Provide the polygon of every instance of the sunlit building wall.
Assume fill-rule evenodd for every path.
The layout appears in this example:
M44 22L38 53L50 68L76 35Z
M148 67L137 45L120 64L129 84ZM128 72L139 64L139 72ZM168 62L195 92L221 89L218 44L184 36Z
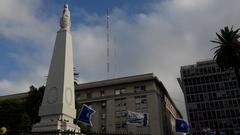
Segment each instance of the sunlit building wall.
M128 133L138 134L139 133L149 135L178 135L175 131L175 118L182 118L182 116L169 96L167 91L163 85L158 79L157 77L152 74L143 74L145 75L140 75L121 78L107 80L89 83L81 84L76 88L76 99L77 103L90 105L96 112L93 116L93 126L92 130L99 131L107 132ZM127 124L127 111L130 111L143 113L147 113L149 117L149 122L147 126L138 126Z

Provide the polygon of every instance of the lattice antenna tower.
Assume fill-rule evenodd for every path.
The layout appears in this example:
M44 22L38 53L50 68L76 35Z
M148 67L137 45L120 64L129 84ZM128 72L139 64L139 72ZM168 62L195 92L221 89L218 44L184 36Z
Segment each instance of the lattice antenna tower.
M107 9L106 23L108 24L106 25L107 31L107 76L109 79L110 75L110 29L109 24L110 20L109 9Z

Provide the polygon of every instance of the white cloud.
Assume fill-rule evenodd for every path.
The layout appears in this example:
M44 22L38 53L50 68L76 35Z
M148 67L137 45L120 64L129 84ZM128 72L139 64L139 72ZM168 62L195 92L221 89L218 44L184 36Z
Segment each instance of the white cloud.
M214 3L215 2L217 1L215 0L210 0L212 1L206 0L172 0L174 1L170 1L170 6L174 7L172 8L174 9L178 9L180 11L187 11L198 10L202 10L204 8L208 7L209 5Z
M29 87L30 85L29 86L29 81L27 80L14 81L8 80L0 80L0 85L1 95L6 95L16 93L20 93L26 91L25 89Z
M56 18L52 16L51 18L40 18L38 14L42 12L38 11L41 6L41 5L40 1L22 0L24 1L12 0L2 0L0 6L0 20L1 18L0 27L0 31L1 31L0 35L4 36L9 39L15 40L20 38L21 39L31 40L31 42L38 43L38 42L42 43L48 43L46 42L42 42L51 37L52 37L54 33L54 30L48 28L54 28L56 20ZM47 33L48 34L43 34L43 33ZM39 44L42 45L44 44Z
M205 0L170 0L153 5L153 8L147 13L141 13L134 15L129 18L128 13L118 8L113 10L111 14L111 44L116 47L117 53L117 58L111 63L117 62L117 74L120 76L138 74L150 72L154 72L164 84L182 112L184 112L184 101L182 93L176 78L179 77L180 67L187 64L193 64L199 60L211 58L213 52L209 52L213 45L210 40L215 38L215 32L226 25L232 25L239 26L240 17L237 11L240 2L235 0L230 1L216 0L211 1ZM105 35L106 31L105 26L101 25L95 27L89 26L80 27L76 34L78 33L82 37L78 39L81 54L80 65L88 65L84 62L91 62L93 65L86 67L82 66L79 73L83 72L83 76L93 80L100 75L98 69L104 70L104 66L106 62L106 58L103 58L102 54L106 48L106 37ZM84 74L86 72L91 72L90 73Z
M24 0L20 1L16 0L0 0L0 36L7 40L13 42L7 46L11 47L11 52L6 52L7 59L2 61L10 61L14 62L13 65L17 65L14 70L8 70L3 77L0 78L0 90L5 92L1 92L1 95L21 92L28 91L30 85L43 85L45 81L43 76L47 74L47 71L50 60L49 58L51 55L55 33L54 27L59 27L55 25L56 21L55 16L51 16L50 18L45 18L41 17L40 13L42 13L40 9L42 5L41 1ZM3 65L7 68L12 69L9 65ZM7 43L6 41L1 43Z

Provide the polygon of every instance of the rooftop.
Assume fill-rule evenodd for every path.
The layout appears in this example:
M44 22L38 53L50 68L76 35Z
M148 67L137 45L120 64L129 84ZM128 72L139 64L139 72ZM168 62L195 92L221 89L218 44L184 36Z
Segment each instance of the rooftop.
M152 74L154 73L147 73L149 74L144 74L132 76L123 77L119 78L117 78L106 80L99 81L86 83L76 85L78 86L75 88L79 90L84 89L88 89L98 87L103 87L105 86L116 85L130 83L140 81L142 81L154 79L157 78Z
M213 60L209 60L211 59L207 60L195 62L197 63L195 64L188 65L182 66L181 65L181 69L186 69L199 67L209 65L215 64L215 61Z
M26 93L20 93L8 95L0 96L0 100L11 99L22 99L27 97L28 96L28 92L24 92Z

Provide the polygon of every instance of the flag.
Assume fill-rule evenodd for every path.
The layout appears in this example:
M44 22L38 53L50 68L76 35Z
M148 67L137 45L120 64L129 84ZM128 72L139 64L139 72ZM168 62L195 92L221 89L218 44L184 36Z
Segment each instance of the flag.
M182 119L176 119L176 126L175 124L176 128L176 132L184 133L188 133L189 131L189 126L188 122Z
M78 118L77 121L82 123L88 125L92 126L91 120L93 113L97 112L90 107L84 104L83 105L83 106L81 110Z
M146 126L148 125L148 121L149 117L147 113L140 113L136 112L128 111L127 123L130 124L132 124L138 126Z

